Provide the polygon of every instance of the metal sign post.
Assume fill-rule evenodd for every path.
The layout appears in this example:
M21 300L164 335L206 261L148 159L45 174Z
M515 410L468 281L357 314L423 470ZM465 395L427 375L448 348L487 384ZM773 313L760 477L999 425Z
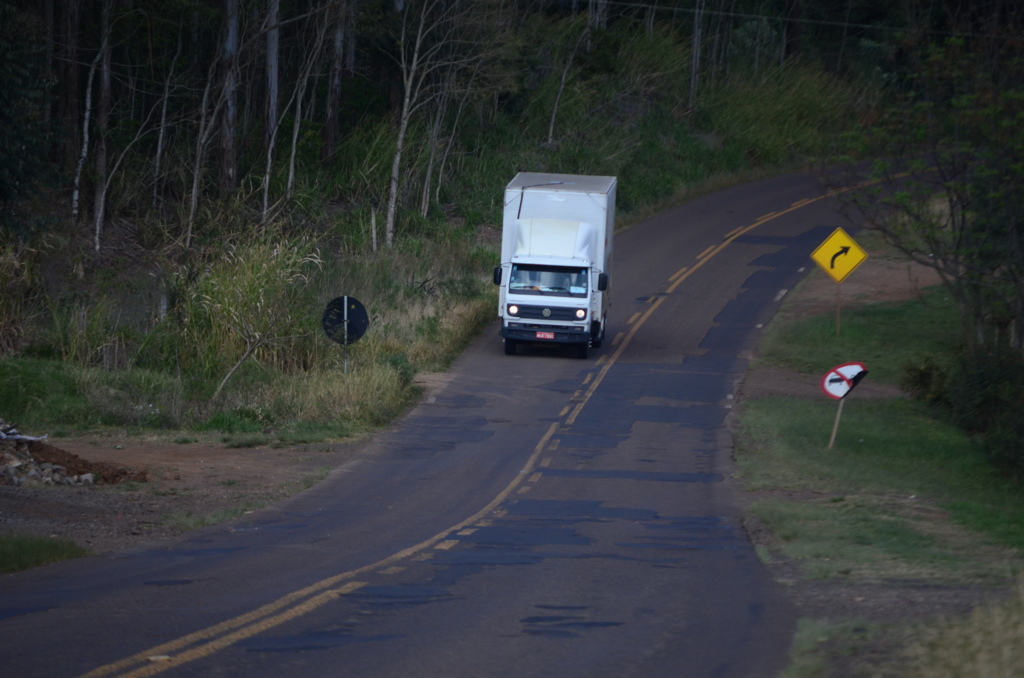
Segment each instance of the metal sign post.
M348 366L348 346L362 337L369 325L368 315L363 305L356 298L345 295L334 299L327 305L322 320L322 325L328 338L343 345L344 349L343 368L346 375Z
M343 373L347 375L348 359L348 325L349 321L348 314L348 295L343 296L344 315L343 324L344 329L343 356Z
M840 336L840 285L845 278L867 258L867 253L841 228L837 228L810 256L837 283L836 294L836 336Z

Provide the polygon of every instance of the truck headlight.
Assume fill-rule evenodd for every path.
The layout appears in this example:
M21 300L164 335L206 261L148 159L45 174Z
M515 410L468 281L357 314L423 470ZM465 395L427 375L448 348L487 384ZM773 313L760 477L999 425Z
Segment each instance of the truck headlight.
M575 313L576 317L578 320L582 320L586 318L586 314L587 314L585 309L577 309Z
M508 306L508 314L513 316L517 316L519 313L519 309L517 305L513 304L512 304Z

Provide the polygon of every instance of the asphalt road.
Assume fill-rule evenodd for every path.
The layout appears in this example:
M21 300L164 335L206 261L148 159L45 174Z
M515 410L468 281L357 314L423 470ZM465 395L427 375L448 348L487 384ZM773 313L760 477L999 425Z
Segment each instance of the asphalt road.
M745 535L731 472L731 442L727 421L736 388L759 340L760 330L811 262L809 255L842 221L810 176L792 175L721 191L659 214L617 236L612 275L612 321L605 345L583 361L559 351L525 349L506 357L496 330L486 332L454 365L450 381L374 442L371 449L315 487L280 505L161 548L62 564L0 578L0 665L9 676L540 676L747 677L776 675L786 663L796 614L759 562Z

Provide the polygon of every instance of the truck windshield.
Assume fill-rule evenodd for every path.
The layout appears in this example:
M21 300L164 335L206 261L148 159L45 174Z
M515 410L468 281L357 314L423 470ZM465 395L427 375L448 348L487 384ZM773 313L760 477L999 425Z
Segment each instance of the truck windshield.
M587 268L513 264L509 285L510 291L523 294L553 295L558 296L583 297L587 295Z

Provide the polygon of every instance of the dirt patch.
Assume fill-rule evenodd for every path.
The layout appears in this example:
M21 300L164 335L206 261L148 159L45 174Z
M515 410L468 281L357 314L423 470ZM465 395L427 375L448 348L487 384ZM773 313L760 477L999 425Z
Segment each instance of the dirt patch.
M113 463L89 461L58 447L42 441L33 441L27 448L28 453L38 464L49 464L61 467L66 470L67 475L77 476L88 475L92 476L94 484L105 484L114 485L126 482L148 482L148 471L144 469L136 469Z
M160 542L194 528L269 505L307 487L356 454L360 444L332 445L308 445L285 448L262 447L230 448L215 440L180 443L157 439L143 439L113 434L75 439L59 439L33 445L32 455L39 461L49 461L80 473L96 473L96 486L0 485L0 531L68 539L96 553L138 548Z
M839 285L832 278L815 266L789 299L784 313L791 315L817 314L834 311L838 295L841 308L858 305L906 300L921 296L927 288L941 283L941 279L935 270L901 259L877 253L871 253L867 259Z
M35 459L65 467L73 474L94 473L98 482L91 486L0 485L0 533L15 533L67 539L97 554L150 546L206 524L217 522L270 505L306 488L359 454L366 445L365 439L333 444L315 444L286 447L232 447L215 437L141 437L108 432L69 439L51 439L31 444ZM448 375L418 375L416 381L428 398L449 379ZM20 431L26 434L41 435L46 432Z

